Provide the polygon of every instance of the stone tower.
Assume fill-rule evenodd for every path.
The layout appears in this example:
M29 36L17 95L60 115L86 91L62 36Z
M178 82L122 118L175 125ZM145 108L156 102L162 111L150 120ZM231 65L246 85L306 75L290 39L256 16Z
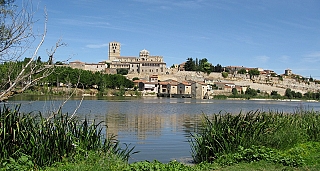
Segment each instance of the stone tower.
M115 59L116 61L119 56L120 58L120 43L118 42L110 42L109 45L109 60L114 61Z

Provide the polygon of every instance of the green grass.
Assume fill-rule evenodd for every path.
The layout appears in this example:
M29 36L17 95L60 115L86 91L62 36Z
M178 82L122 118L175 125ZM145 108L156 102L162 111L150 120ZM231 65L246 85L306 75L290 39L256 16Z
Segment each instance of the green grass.
M39 169L43 167L50 166L57 162L68 161L72 162L77 159L76 156L87 156L88 151L95 151L101 153L116 155L120 160L127 161L130 156L133 152L133 148L126 146L126 148L120 148L120 143L111 137L103 138L102 130L103 126L99 123L95 123L95 121L90 122L86 119L80 120L67 114L58 113L49 118L44 118L40 113L36 114L28 113L27 114L19 112L19 106L12 108L4 106L0 111L0 167L5 170L24 170L26 167Z
M319 151L320 129L320 119L319 112L311 111L305 111L301 110L291 114L287 114L282 112L264 112L258 111L235 115L230 113L222 114L216 114L209 116L204 115L204 119L202 128L199 133L194 134L191 143L192 155L195 162L198 163L204 162L219 163L219 165L226 166L243 162L267 161L285 166L296 167L300 167L306 165L311 165L318 162L307 159L308 156L318 156L314 153L313 155L303 154L302 151L309 151L305 149L303 150L298 145L309 147L315 151ZM311 163L306 163L306 161L312 161Z

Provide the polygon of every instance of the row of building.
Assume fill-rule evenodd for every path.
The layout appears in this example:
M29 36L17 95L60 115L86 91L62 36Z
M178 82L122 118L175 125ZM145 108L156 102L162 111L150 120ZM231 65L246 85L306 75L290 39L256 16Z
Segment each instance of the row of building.
M188 81L179 82L171 79L162 81L158 80L158 75L151 75L148 80L135 80L134 83L139 89L139 90L145 94L157 94L157 96L164 97L190 98L203 99L209 99L215 91L221 91L231 93L235 87L238 93L245 92L248 86L240 86L233 83L218 82L214 82L214 80L207 79L206 78L204 82Z
M150 55L149 51L144 49L139 52L139 56L121 56L121 46L120 42L113 41L109 43L108 60L102 61L98 63L88 63L77 61L69 62L69 66L72 68L87 70L95 72L102 72L110 74L116 74L118 69L124 69L128 70L128 74L167 74L174 73L174 71L184 71L185 62L180 64L172 65L175 67L168 69L166 65L162 56L156 56ZM261 68L249 68L241 66L228 66L223 69L228 70L229 74L237 74L239 70L245 69L247 72L252 69L257 69L261 75L276 75L275 71L269 70L265 70ZM288 70L289 73L285 73L287 75L291 74L291 70Z
M117 69L127 69L129 74L141 74L146 73L150 74L154 73L161 74L161 73L165 74L167 71L166 64L164 61L162 56L154 56L150 55L149 51L144 49L140 51L139 56L121 56L121 44L118 42L109 42L109 49L108 60L102 61L98 63L93 64L81 62L82 61L77 61L69 62L70 68L76 68L85 70L89 70L95 72L100 71L98 72L103 72L112 74L117 73Z

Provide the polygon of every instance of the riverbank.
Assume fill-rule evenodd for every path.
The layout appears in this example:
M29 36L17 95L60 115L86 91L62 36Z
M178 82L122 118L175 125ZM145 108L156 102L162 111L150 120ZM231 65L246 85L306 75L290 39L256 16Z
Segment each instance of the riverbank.
M115 168L112 170L137 170L141 171L158 170L234 170L242 169L243 170L265 170L266 167L269 170L320 170L320 162L319 158L320 151L319 132L320 130L318 121L319 117L319 112L300 111L301 113L284 114L275 112L264 113L258 112L249 112L245 114L231 115L220 115L216 117L205 118L205 128L195 136L191 144L194 160L197 164L190 165L181 163L176 161L171 161L167 163L163 163L156 161L141 161L129 164L127 163L111 163L106 159L99 159L93 162L88 162L88 160L83 160L76 163L71 163L63 164L53 168L55 170L76 170L85 168L88 170L110 170L110 164ZM205 143L203 147L199 148L197 146L203 143ZM219 146L217 143L210 143L210 141L219 142ZM225 132L226 125L229 132ZM291 139L287 137L295 137ZM206 134L210 135L208 138Z

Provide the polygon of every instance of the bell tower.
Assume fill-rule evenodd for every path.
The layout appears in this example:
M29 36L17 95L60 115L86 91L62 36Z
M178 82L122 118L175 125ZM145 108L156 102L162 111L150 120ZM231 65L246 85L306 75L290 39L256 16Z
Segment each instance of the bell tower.
M119 57L120 57L120 43L118 42L110 42L109 45L109 60L113 61L118 59L116 58Z

